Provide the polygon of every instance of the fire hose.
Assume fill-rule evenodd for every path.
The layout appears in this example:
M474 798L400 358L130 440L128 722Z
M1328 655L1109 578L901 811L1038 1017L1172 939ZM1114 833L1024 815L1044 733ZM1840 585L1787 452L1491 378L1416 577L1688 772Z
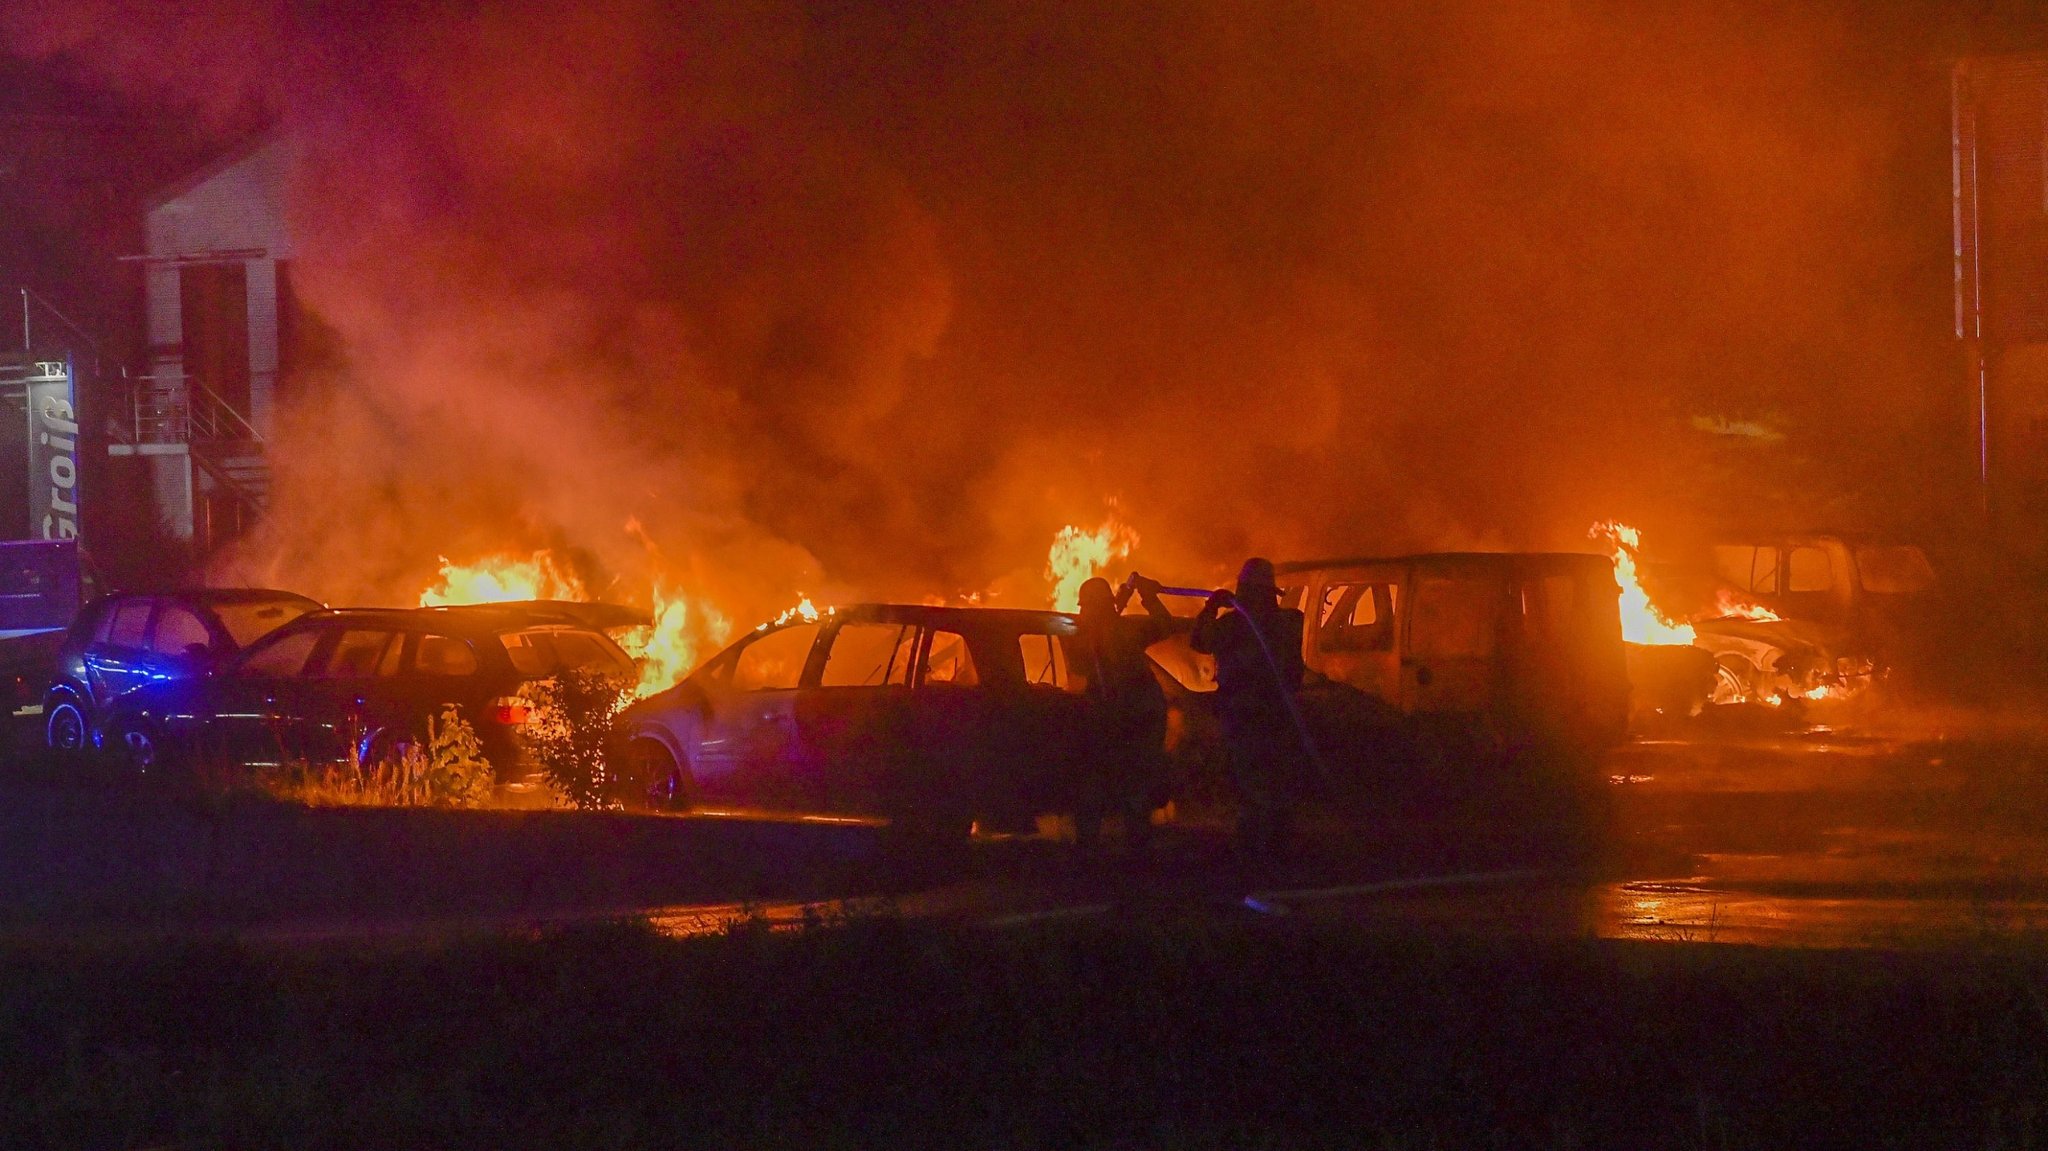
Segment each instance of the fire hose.
M1335 795L1334 779L1315 741L1310 734L1295 697L1295 691L1290 689L1266 638L1256 620L1239 608L1238 613L1243 619L1259 648L1310 765L1326 790ZM1209 589L1156 585L1155 594L1207 599L1215 593ZM1136 588L1138 573L1133 570L1118 588L1119 607Z

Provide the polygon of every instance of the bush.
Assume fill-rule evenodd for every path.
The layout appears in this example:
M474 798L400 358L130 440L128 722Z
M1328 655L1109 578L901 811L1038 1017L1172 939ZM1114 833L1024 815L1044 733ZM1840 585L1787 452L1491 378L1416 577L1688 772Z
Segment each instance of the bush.
M617 806L613 793L615 781L604 760L616 716L634 699L633 687L615 677L574 669L528 686L525 693L536 709L528 728L529 747L544 776L569 805L585 809Z
M302 760L287 765L261 780L264 790L278 798L318 806L480 806L489 798L493 785L493 770L483 755L478 735L456 705L446 704L438 721L431 717L425 722L425 741L407 740L373 761L361 760L352 739L347 761L316 766Z

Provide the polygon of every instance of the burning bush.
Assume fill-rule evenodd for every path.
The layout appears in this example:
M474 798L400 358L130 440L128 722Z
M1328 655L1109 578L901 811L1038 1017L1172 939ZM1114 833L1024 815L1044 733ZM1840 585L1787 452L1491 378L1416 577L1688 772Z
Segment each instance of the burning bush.
M636 696L634 685L600 673L574 669L528 686L525 693L535 708L528 729L529 746L541 772L567 803L585 809L614 806L613 781L604 758L615 718Z

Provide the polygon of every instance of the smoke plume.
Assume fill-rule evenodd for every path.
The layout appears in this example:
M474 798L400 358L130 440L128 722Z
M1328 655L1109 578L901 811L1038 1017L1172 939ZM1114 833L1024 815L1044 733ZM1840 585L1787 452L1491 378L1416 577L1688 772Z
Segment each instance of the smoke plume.
M1681 529L1754 517L1933 518L1942 491L1886 477L1944 475L1963 433L1945 350L1942 74L1918 57L1916 6L1250 2L662 3L301 5L252 1L158 8L84 1L5 17L8 42L225 121L256 103L294 147L295 282L346 351L336 370L302 384L282 435L274 514L234 558L254 578L344 600L406 601L429 582L438 558L552 546L628 597L655 573L757 619L808 589L908 595L976 589L1039 567L1059 526L1098 523L1111 499L1145 540L1136 562L1167 577L1211 579L1253 551L1283 558L1455 546L1583 546L1585 524L1614 516ZM1709 417L1762 421L1786 432L1782 447L1748 445L1698 430Z

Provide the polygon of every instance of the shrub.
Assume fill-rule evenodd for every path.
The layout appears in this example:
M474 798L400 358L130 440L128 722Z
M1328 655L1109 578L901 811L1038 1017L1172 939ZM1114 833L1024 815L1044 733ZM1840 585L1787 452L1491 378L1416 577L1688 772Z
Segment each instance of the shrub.
M277 798L319 806L480 806L490 797L494 772L483 755L478 735L455 704L444 705L439 720L427 718L423 741L408 740L373 761L360 758L355 740L351 740L348 758L341 763L314 765L302 760L289 763L262 779L264 789Z
M530 749L543 775L569 805L586 809L616 806L614 781L604 761L616 715L635 698L631 685L611 676L573 669L528 686L525 693L536 710L527 730Z

